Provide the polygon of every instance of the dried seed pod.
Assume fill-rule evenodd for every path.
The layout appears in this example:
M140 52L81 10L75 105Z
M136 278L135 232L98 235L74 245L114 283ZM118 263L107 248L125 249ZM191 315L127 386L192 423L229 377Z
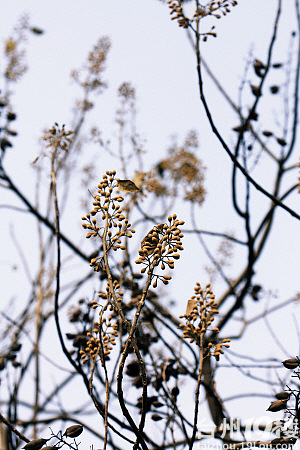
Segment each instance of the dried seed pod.
M0 371L4 370L6 366L6 362L4 357L2 357L4 356L0 357Z
M16 116L17 117L15 113L9 112L7 114L7 119L8 121L12 121L16 120Z
M69 437L74 438L78 436L82 433L83 429L83 426L78 424L77 425L73 425L67 428L64 434L64 436L65 436Z
M282 146L286 146L287 145L286 141L282 138L277 138L277 140L278 144Z
M253 66L255 72L258 77L262 78L265 70L265 66L264 65L260 60L256 59L255 60Z
M251 89L254 96L259 97L262 95L261 92L260 87L258 86L251 85Z
M12 147L12 143L6 138L5 137L1 139L1 141L0 146L3 151L4 151L7 149L5 148Z
M251 127L250 126L249 122L246 127L244 124L237 126L231 129L234 131L237 132L245 131L249 131Z
M276 412L280 411L281 410L286 409L286 406L287 400L277 400L272 402L271 403L271 404L267 410L267 411Z
M164 407L164 404L157 400L156 400L152 402L153 407L158 408L162 407L163 405Z
M171 392L172 396L176 397L178 396L180 392L178 387L176 386L172 388Z
M267 137L269 137L273 135L274 134L270 131L266 130L262 132L263 135Z
M159 421L163 419L160 415L156 414L152 414L151 419L154 421Z
M282 363L285 368L290 369L294 369L298 367L300 363L300 360L296 359L298 358L292 358L290 359L284 360Z
M38 439L36 439L32 440L26 444L23 448L23 449L30 450L40 450L43 446L48 440L49 439L40 438Z
M22 345L22 344L16 341L11 345L11 346L10 350L16 352L17 352L21 349Z
M18 132L17 134L17 131L10 129L6 129L6 131L9 135L13 136L17 136Z
M270 87L270 90L272 94L276 94L278 93L280 88L278 86L274 85Z
M130 363L129 363L126 370L126 374L131 377L135 377L139 375L140 371L140 369L138 361L134 361Z
M20 367L21 365L22 364L18 361L13 361L12 364L13 367L16 368Z
M37 27L33 27L31 28L30 29L30 30L33 34L40 35L44 33L44 30L41 29Z
M249 119L252 120L257 121L258 119L258 113L255 111L251 111L250 109L249 114Z
M290 393L285 391L282 391L280 392L276 394L275 393L275 398L279 400L288 400L290 397Z
M262 288L262 286L257 284L253 286L252 287L250 294L252 298L254 301L258 301L259 299L259 294Z

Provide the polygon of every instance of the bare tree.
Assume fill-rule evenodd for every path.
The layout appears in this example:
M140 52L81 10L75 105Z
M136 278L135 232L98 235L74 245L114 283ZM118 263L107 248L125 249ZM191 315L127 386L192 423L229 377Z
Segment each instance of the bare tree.
M287 329L276 325L271 314L278 310L284 318L290 305L299 300L299 296L278 299L270 307L267 289L258 280L258 262L263 263L266 244L271 238L279 209L292 221L299 221L300 215L287 201L299 191L298 167L296 151L298 122L300 15L298 0L293 5L298 27L291 35L287 60L281 64L273 60L283 6L281 0L274 4L275 19L266 58L263 62L249 54L239 92L239 103L235 103L202 56L202 46L217 35L215 27L206 29L206 20L225 18L237 4L235 0L206 3L171 0L167 2L172 17L187 35L194 53L200 100L207 117L207 133L214 133L220 152L225 151L231 162L231 209L227 215L239 218L240 228L234 236L220 226L213 230L200 228L197 212L206 201L205 164L195 153L199 145L197 131L189 130L183 143L174 140L168 151L149 167L144 158L144 146L136 125L136 93L131 83L125 81L118 89L119 108L116 113L118 136L116 144L104 140L97 125L88 130L88 114L107 87L104 74L111 44L108 37L99 38L82 68L72 72L72 78L83 93L75 108L72 126L54 124L44 131L41 151L33 164L35 172L35 199L30 199L22 185L6 167L5 158L17 133L13 126L17 116L12 107L12 85L26 73L25 44L27 34L41 35L43 31L30 25L28 18L23 18L5 43L5 62L0 103L1 115L1 159L0 174L2 191L13 195L0 207L17 223L25 213L30 216L32 225L28 240L36 242L36 251L25 255L17 235L10 231L30 287L28 292L18 285L20 304L3 308L1 315L1 347L0 358L1 382L5 389L1 396L1 449L77 448L84 433L90 432L90 443L105 448L119 449L192 448L212 437L237 450L246 446L291 447L298 438L299 394L299 358L288 354L284 361L264 355L252 356L250 336L263 320L272 342L285 351L281 341ZM186 289L190 298L178 317L167 298L173 277L179 280L178 259L187 267L199 261L184 260L184 240L190 240L207 255L207 280L198 280ZM257 425L255 430L269 431L269 439L248 438L243 406L248 397L267 398L266 407L276 393L268 410L273 413L284 411L288 421ZM283 123L267 130L257 111L260 106L269 107L264 92L270 74L281 72L285 82L270 87L271 96L282 94ZM230 125L231 142L217 124L203 81L206 76L212 81L216 94L224 98L239 122ZM69 193L75 166L80 174L81 205L88 211L81 219L87 241L81 239L68 224L70 215L79 211ZM94 174L99 171L98 162L84 155L84 147L92 141L115 165L115 170L105 170L99 180ZM254 383L255 390L237 394L233 383L230 394L224 394L221 378L230 376L247 386L247 379ZM235 273L228 267L234 249L243 249L241 260ZM236 421L230 412L230 401L238 403L241 420ZM245 305L249 298L261 306L254 316ZM214 422L211 431L200 428L205 418ZM186 211L190 208L191 216L175 214L175 208ZM221 285L221 294L214 295L214 284ZM269 170L267 183L260 173ZM264 415L258 406L257 417Z

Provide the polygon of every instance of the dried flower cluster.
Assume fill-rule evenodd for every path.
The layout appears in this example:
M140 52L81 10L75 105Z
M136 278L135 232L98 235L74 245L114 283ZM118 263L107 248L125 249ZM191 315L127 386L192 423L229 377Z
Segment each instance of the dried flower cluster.
M236 0L209 1L207 5L202 5L197 7L192 18L188 18L184 13L181 0L168 0L168 5L170 9L171 20L177 20L179 26L183 28L188 28L195 20L199 20L207 16L212 16L218 19L226 15L231 12L230 6L235 7L238 3ZM207 40L207 35L211 35L216 37L216 33L211 31L204 33L204 40Z
M134 100L135 100L136 93L135 92L135 88L128 82L123 82L118 89L118 93L119 97L125 101Z
M108 52L111 46L111 43L108 37L101 37L88 55L87 62L84 67L87 71L87 73L84 80L80 81L80 71L73 71L71 75L73 79L77 81L85 90L90 91L96 91L106 86L106 83L102 80L101 75L104 70Z
M141 187L144 191L151 192L158 197L163 196L177 196L181 194L184 200L201 205L205 199L204 174L205 169L201 161L194 153L199 145L197 135L193 130L188 133L183 145L179 145L175 142L168 150L168 157L162 160L149 172L140 174Z
M146 267L141 268L141 272L149 274L152 273L154 278L153 287L157 287L157 280L160 279L164 284L168 284L170 279L173 278L169 275L158 275L153 273L154 268L158 266L163 270L168 266L170 270L174 268L174 260L178 260L181 255L177 252L183 250L181 239L183 235L178 227L184 224L184 221L178 221L176 214L168 216L168 224L159 224L149 231L141 243L141 248L139 251L139 257L135 262L138 264L144 264Z
M214 295L210 288L210 284L207 284L204 290L201 287L199 283L196 283L196 287L194 289L195 293L188 302L186 313L180 317L186 320L186 324L180 324L180 328L182 329L184 338L189 338L191 343L195 342L200 348L201 344L201 337L203 337L211 325L214 320L214 316L219 313ZM229 348L230 339L224 339L217 343L208 342L205 356L214 356L218 361L220 354L224 353L222 347ZM215 333L219 333L218 327L209 330Z
M204 177L204 169L199 159L190 151L183 148L176 148L172 160L168 159L164 160L163 163L164 168L169 172L176 186L180 181L183 185L184 196L183 199L188 201L197 203L199 206L203 203L205 196L205 190L203 185Z
M43 137L43 140L48 141L46 147L51 147L54 149L61 149L65 151L68 151L69 146L73 139L69 136L73 134L72 130L66 131L65 129L65 125L64 125L60 128L58 124L56 122Z
M102 79L102 74L105 69L105 65L108 53L111 47L111 43L108 37L101 37L88 55L87 61L81 69L72 70L71 77L84 91L84 96L82 100L77 102L76 106L78 110L84 112L90 110L95 105L89 99L91 94L97 94L102 93L107 86L107 83Z
M158 170L165 170L161 168L161 162L157 167L147 172L140 172L139 177L144 194L144 196L146 192L153 193L156 197L169 196L171 195L171 191L164 182L160 179Z
M203 17L209 15L213 16L219 19L221 18L221 14L224 16L231 12L230 6L234 7L239 3L235 0L223 0L221 1L210 1L207 5L203 7L203 6L198 8L195 14L195 17L200 16L198 17Z
M219 271L220 267L223 270L230 266L233 258L234 252L234 247L233 242L225 238L223 238L220 242L217 248L215 259L217 265L211 264L205 265L205 270L209 277L209 281L213 284L219 275ZM234 233L228 232L228 236L234 237ZM257 294L259 292L256 292L256 296Z
M8 38L5 42L4 53L7 60L7 64L4 73L6 78L10 81L18 81L27 70L27 67L25 61L25 49L21 47L26 39L25 33L29 25L27 16L22 16L19 22L14 30L14 34Z
M130 228L131 225L120 207L120 203L124 200L122 196L118 195L114 195L113 191L117 187L118 181L115 177L117 171L107 171L102 180L98 186L98 194L94 195L93 209L81 218L84 222L82 225L84 229L89 230L85 238L98 237L103 241L105 241L106 252L111 249L115 251L119 249L124 250L126 246L122 245L121 237L126 237L131 238L135 230ZM92 259L90 264L98 273L102 266L103 255ZM104 223L101 227L97 225L97 219L94 217L98 214L102 214L101 218ZM114 233L111 229L117 229Z

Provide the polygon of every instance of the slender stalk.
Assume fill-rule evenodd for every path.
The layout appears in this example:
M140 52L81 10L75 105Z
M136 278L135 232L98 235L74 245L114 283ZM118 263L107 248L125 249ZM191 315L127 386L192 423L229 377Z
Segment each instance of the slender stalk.
M200 346L199 344L200 352L199 365L197 382L196 386L195 395L195 400L194 405L195 403L194 416L193 431L189 446L189 450L192 450L196 438L197 428L198 418L199 404L199 400L200 390L201 380L203 372L204 350L204 333L201 333L200 338Z

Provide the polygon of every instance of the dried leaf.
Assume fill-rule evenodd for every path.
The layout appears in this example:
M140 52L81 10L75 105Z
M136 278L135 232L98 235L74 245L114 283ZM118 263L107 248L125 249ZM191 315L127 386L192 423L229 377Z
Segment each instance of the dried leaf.
M119 179L117 180L118 184L117 185L119 190L126 192L136 192L140 191L140 190L133 181L129 180L119 180Z
M135 171L134 177L133 178L133 182L139 190L140 189L141 189L142 180L141 175L142 174L138 171Z
M186 313L186 315L192 314L191 313L195 307L196 307L197 303L195 299L190 299L187 304Z

